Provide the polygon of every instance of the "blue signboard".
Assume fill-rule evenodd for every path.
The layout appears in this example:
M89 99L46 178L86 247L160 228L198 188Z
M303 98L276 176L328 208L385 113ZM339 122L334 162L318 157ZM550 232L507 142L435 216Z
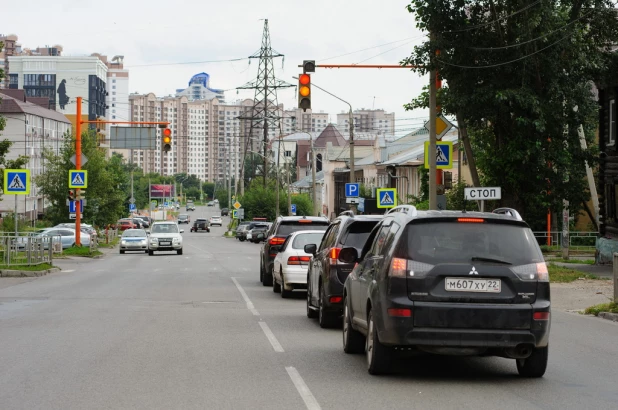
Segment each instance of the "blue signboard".
M356 183L346 183L345 188L345 196L348 197L357 197L359 196L360 184Z
M136 211L136 205L134 204L129 204L129 211L132 212Z
M69 212L72 213L76 213L76 201L69 201ZM83 200L80 200L80 212L82 212L84 211L84 207Z
M296 204L291 204L291 212L292 214L296 214L296 210L297 210Z

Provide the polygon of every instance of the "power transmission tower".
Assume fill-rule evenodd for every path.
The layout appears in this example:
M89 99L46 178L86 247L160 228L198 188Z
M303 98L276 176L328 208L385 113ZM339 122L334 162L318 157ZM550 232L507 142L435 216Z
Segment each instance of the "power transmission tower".
M268 173L268 154L269 138L268 133L269 129L279 130L279 123L280 119L277 95L277 89L295 87L295 85L276 79L274 73L273 58L283 57L284 55L272 49L268 23L268 19L265 19L261 49L248 58L253 59L259 59L259 66L256 80L236 89L255 89L255 95L250 116L242 116L238 118L249 122L249 126L243 128L245 135L244 147L242 151L243 158L241 164L239 181L241 185L240 194L244 195L244 169L245 159L248 151L255 146L253 138L263 132L263 182L265 187ZM245 134L248 128L248 135Z

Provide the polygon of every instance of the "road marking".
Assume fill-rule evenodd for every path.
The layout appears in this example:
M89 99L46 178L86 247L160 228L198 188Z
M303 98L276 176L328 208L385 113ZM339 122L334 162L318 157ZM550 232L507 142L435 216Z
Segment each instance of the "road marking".
M256 316L260 316L258 312L255 308L253 304L248 297L244 290L235 278L231 278L241 295L245 301L248 309Z
M302 378L297 370L293 367L286 367L286 370L291 379L304 402L308 410L322 410L319 404Z
M272 346L276 353L277 352L284 352L284 350L281 345L278 341L273 333L265 322L260 321L259 324Z
M73 272L76 270L62 270L62 272L67 273Z

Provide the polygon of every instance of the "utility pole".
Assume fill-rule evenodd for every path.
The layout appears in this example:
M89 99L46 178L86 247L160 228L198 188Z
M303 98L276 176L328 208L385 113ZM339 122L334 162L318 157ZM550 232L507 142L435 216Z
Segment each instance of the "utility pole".
M430 70L429 109L429 150L428 154L429 160L429 179L428 183L429 195L429 210L437 210L437 204L436 179L437 175L436 160L437 141L436 134L436 120L437 116L436 103L437 95L436 72L435 68ZM431 41L435 40L435 34L430 34Z
M82 97L77 97L76 100L77 105L76 116L77 117L76 124L76 158L75 162L76 170L81 170L81 157L82 153L81 140L81 133L82 111ZM76 201L75 202L76 220L75 225L75 243L77 247L81 246L81 213L79 189L76 189L75 192Z
M289 161L286 160L286 164L287 182L287 188L288 208L288 215L292 217L291 206L291 200L290 181L290 176Z
M316 177L316 158L314 146L312 136L310 135L311 152L312 170L312 182L313 204L313 214L317 216L318 215L317 204L317 200Z

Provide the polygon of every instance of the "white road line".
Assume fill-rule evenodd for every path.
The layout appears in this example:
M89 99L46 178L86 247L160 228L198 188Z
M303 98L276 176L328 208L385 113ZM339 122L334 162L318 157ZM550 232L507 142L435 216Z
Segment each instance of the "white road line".
M258 316L260 316L258 312L255 308L252 302L251 302L243 288L240 285L236 279L237 278L231 278L241 295L245 301L248 309L252 312L253 315Z
M275 351L276 352L284 352L284 350L268 326L265 322L260 321L259 324Z
M304 402L308 410L322 410L319 404L300 375L298 371L293 367L286 367L286 370L291 379Z
M71 269L73 270L62 270L62 272L67 273L73 272L76 270Z

